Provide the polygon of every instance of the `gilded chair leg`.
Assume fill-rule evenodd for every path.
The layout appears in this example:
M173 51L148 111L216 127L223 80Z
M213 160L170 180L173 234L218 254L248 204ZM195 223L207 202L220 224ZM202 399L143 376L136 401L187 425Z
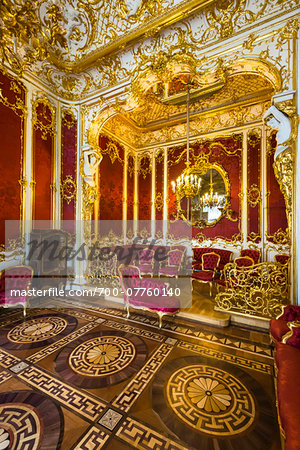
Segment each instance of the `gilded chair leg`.
M26 305L23 305L23 315L25 319L26 316Z
M126 319L129 319L130 315L129 304L127 304L126 307L127 312Z
M212 282L209 283L210 287L210 297L212 297Z
M159 328L163 327L162 326L162 316L164 315L158 312L159 320Z

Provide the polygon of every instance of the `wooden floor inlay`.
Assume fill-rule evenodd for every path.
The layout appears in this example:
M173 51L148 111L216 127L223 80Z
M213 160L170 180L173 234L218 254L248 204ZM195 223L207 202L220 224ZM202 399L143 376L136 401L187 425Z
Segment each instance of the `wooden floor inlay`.
M251 443L260 440L262 448L267 448L272 440L272 429L271 422L276 420L268 397L261 386L249 375L240 369L223 362L217 362L208 359L191 356L173 360L164 366L154 379L152 394L154 408L168 428L196 448L206 448L212 437L217 440L220 450L229 448L236 449L261 448L259 447L251 447ZM224 438L230 439L230 447L224 442Z
M110 450L140 449L209 450L281 450L280 436L275 401L272 349L266 333L233 327L223 330L175 317L164 319L162 330L157 327L157 318L147 314L132 314L130 319L137 317L138 321L126 320L123 310L95 307L89 309L71 308L69 302L62 308L30 309L26 319L21 319L19 312L0 312L0 449L89 450L103 448Z
M108 386L122 381L129 378L141 368L145 361L147 356L147 347L141 338L132 334L119 331L112 331L109 330L96 333L88 333L65 347L58 355L55 362L55 366L57 373L61 375L63 379L77 386L93 388Z
M59 447L63 432L63 417L60 407L47 397L38 393L27 391L16 391L0 394L0 449L7 449L25 450L30 449L55 449Z
M52 343L73 331L77 325L77 319L69 315L61 314L53 314L37 315L34 317L19 321L14 324L7 325L1 328L0 335L0 346L6 349L17 349L34 348L43 346Z

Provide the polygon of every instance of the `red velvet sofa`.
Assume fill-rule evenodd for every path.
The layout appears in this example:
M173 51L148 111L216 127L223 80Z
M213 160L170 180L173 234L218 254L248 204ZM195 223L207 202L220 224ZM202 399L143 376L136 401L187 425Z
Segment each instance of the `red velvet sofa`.
M289 305L283 308L283 314L270 322L270 333L275 345L275 360L277 375L276 383L277 397L277 404L280 424L282 433L285 439L285 450L300 450L300 385L299 381L300 363L300 306Z
M217 268L218 271L222 271L225 265L230 262L232 255L232 251L227 250L223 249L207 247L201 247L197 248L193 248L193 266L194 270L201 270L201 262L202 254L207 253L213 252L219 255L220 259L219 264Z

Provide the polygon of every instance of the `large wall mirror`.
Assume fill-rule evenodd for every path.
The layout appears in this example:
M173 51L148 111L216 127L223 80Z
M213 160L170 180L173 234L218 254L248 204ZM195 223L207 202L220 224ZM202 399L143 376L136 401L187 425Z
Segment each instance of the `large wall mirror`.
M215 225L227 212L230 198L230 185L227 173L222 166L216 163L202 165L202 168L198 163L194 166L190 167L190 176L200 178L198 194L193 196L177 195L177 206L180 217L195 226L202 228Z

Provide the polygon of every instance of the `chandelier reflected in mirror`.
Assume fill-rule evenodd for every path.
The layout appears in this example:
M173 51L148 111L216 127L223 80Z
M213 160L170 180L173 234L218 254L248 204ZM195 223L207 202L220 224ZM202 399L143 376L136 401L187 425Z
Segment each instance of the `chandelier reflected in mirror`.
M222 209L225 205L226 197L224 194L218 194L218 192L213 190L213 186L214 184L212 178L212 169L210 169L210 176L209 191L207 192L203 195L199 197L198 202L200 207L205 208L218 208Z

